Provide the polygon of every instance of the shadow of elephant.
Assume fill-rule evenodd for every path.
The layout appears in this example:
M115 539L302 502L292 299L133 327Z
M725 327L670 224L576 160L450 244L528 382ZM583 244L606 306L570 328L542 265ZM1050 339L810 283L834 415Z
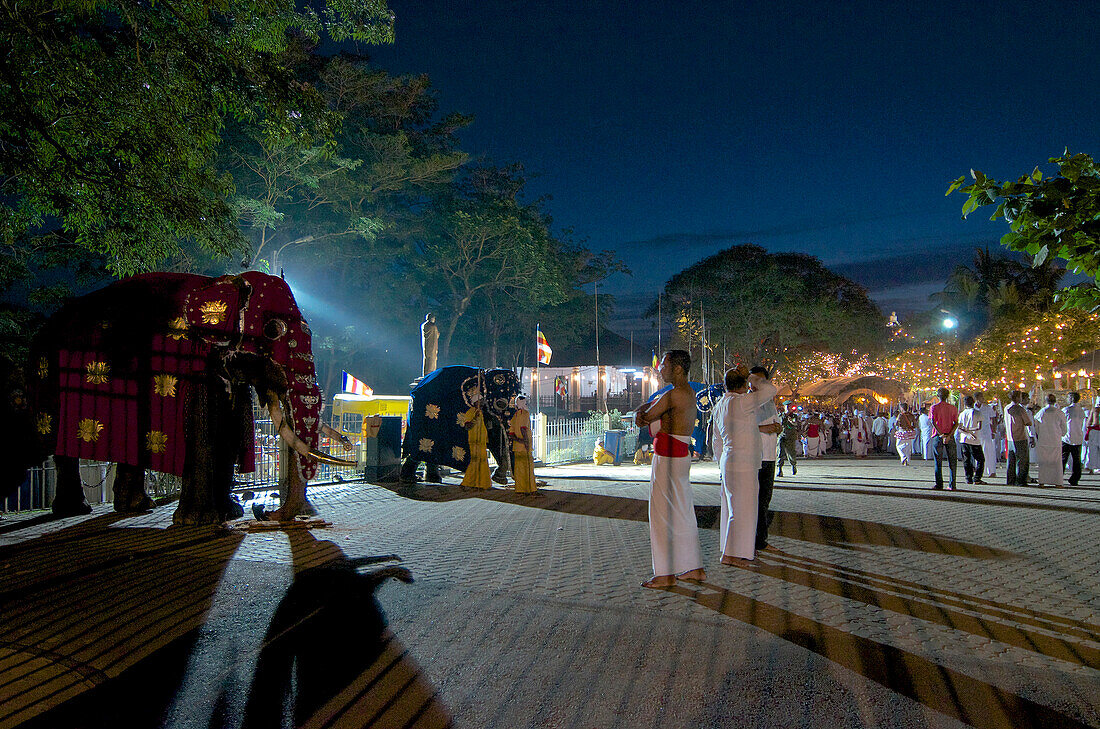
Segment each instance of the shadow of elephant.
M258 658L242 726L246 729L287 726L351 726L452 727L451 716L404 646L389 629L375 593L388 578L411 584L413 575L404 567L388 566L362 574L361 567L397 559L396 555L347 559L341 555L338 559L300 572L275 611Z

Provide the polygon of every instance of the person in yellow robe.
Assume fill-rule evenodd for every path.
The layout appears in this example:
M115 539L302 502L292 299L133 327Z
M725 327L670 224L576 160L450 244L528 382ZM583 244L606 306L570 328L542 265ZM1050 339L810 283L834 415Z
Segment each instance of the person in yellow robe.
M636 450L634 457L634 461L635 465L649 465L652 461L652 453L649 445L643 445Z
M475 404L461 416L464 425L468 430L468 440L470 460L461 483L463 487L486 489L491 488L491 477L487 449L488 434L481 409Z
M513 475L516 493L533 493L538 489L534 473L533 456L533 442L529 412L526 408L526 398L518 395L515 401L516 410L509 422L508 434L511 445L513 460Z
M604 448L604 443L602 439L597 441L594 447L592 459L595 466L614 463L614 458L612 454Z

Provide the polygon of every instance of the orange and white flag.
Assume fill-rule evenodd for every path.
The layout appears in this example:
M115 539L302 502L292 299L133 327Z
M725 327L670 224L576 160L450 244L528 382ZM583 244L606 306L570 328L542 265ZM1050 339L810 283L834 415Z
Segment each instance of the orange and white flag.
M553 352L539 325L537 325L536 329L538 356L538 364L549 365Z

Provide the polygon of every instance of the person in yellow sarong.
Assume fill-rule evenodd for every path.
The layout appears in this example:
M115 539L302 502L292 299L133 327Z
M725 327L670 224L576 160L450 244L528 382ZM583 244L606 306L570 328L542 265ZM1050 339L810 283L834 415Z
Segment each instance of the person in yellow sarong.
M516 410L509 422L508 436L511 444L513 459L513 475L516 493L534 493L537 489L533 461L533 443L530 416L526 406L526 398L522 396L517 396L515 402Z
M597 441L594 447L592 458L594 465L598 466L601 465L614 463L614 457L611 452L610 452L605 449L603 439Z
M476 404L460 416L464 425L468 430L468 440L470 460L461 483L463 487L486 489L491 488L490 471L487 449L488 434L481 409Z

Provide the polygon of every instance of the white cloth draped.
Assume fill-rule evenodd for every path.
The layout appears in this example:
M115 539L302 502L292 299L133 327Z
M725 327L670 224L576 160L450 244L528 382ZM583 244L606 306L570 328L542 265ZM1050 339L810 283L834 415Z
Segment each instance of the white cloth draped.
M727 393L715 404L712 416L712 441L719 455L719 465L721 480L720 546L723 554L744 559L753 559L755 555L755 541L758 513L759 486L758 473L762 462L761 436L758 426L760 408L773 398L777 390L770 382L762 382L755 391L743 393Z
M1100 470L1100 430L1092 430L1087 432L1084 441L1083 469L1095 470Z
M1034 416L1036 443L1035 451L1038 463L1038 480L1039 484L1061 486L1063 482L1062 449L1062 439L1068 434L1068 423L1065 414L1056 405L1047 405Z
M658 576L680 574L703 566L689 475L691 461L690 456L680 457L663 456L654 454L651 468L651 490L649 502L649 517L653 574ZM691 446L691 436L670 435L674 439Z

